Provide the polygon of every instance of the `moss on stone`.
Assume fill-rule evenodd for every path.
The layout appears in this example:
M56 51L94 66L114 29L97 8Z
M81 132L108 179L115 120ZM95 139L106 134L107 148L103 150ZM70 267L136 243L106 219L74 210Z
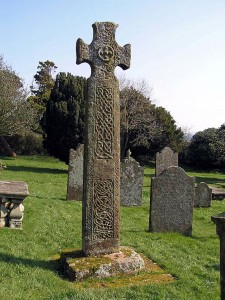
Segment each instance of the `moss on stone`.
M79 257L68 259L67 262L71 268L77 271L79 271L85 269L97 270L102 264L107 264L111 263L111 259L108 258L103 256L92 256L90 257Z

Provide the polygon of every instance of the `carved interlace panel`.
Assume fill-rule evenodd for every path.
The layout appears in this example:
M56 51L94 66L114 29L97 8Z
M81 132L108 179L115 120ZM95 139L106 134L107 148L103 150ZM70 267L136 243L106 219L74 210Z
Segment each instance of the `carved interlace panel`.
M95 240L100 240L104 239L113 238L114 234L113 230L114 218L114 206L113 201L114 197L113 188L113 180L109 179L94 179L94 199L92 211L93 228L93 232L92 239Z
M82 249L86 255L95 255L101 253L108 253L119 250L120 200L120 137L119 96L118 83L114 73L115 68L119 66L125 70L129 68L130 64L130 44L120 47L115 40L115 32L118 25L111 22L97 22L93 24L93 39L90 45L85 44L81 39L77 39L77 64L85 62L89 64L91 68L91 76L88 81L88 95L86 113L86 130L85 137L84 176L83 242Z
M113 103L113 89L105 87L96 87L96 100L95 123L95 134L96 138L95 145L95 154L96 158L101 159L109 159L113 157L113 138L114 134Z

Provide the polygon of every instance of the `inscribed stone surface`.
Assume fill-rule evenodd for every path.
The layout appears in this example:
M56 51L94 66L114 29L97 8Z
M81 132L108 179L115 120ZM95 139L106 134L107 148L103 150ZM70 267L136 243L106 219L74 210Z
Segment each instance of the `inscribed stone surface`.
M194 206L197 207L209 207L211 206L212 194L212 189L208 187L207 183L205 182L200 182L195 188L195 197Z
M142 204L142 192L143 182L144 170L135 159L134 159L130 157L129 158L125 158L121 163L121 190L120 188L121 194L120 196L121 200L121 205L126 206L141 206Z
M161 152L157 152L156 155L156 166L155 175L157 176L161 173L166 169L171 166L178 166L178 154L173 152L170 147L165 147Z
M77 64L87 62L91 68L91 76L88 80L88 98L86 102L86 110L84 160L84 187L82 225L83 229L82 238L82 250L86 256L101 254L111 253L119 251L119 236L120 218L119 214L120 204L120 106L118 81L114 74L115 67L119 66L126 70L130 65L130 45L120 47L115 40L115 32L118 25L110 22L97 22L92 25L93 29L93 42L89 45L85 44L82 39L77 39Z
M188 176L182 168L178 167L168 167L163 173L151 179L151 187L150 210L150 231L155 232L176 232L181 233L185 235L191 235L192 231L192 226L193 210L194 200L195 178Z
M80 145L76 151L74 149L70 149L69 158L68 178L67 191L67 200L77 200L82 201L83 189L83 159L84 145Z

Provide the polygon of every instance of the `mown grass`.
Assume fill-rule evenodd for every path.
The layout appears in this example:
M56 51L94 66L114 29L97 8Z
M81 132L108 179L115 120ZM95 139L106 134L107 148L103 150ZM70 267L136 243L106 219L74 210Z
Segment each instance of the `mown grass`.
M25 211L22 231L5 228L0 230L0 299L52 299L56 300L79 299L183 299L220 299L219 268L219 239L216 234L216 229L210 217L225 210L225 201L213 201L211 208L199 208L194 210L193 233L192 237L187 237L174 233L148 233L150 177L154 175L154 168L145 168L145 175L143 193L143 207L121 207L121 245L130 246L152 259L178 279L174 283L144 285L129 287L121 287L110 289L104 287L96 289L90 288L80 289L77 284L67 281L57 273L57 263L50 259L66 248L72 248L81 249L81 202L66 202L67 166L63 163L50 157L38 156L28 156L14 159L2 158L3 162L7 167L0 175L0 180L15 180L26 181L29 186L30 196L24 201ZM216 186L225 187L225 174L213 173L189 172L191 176L196 176L197 182L205 181Z

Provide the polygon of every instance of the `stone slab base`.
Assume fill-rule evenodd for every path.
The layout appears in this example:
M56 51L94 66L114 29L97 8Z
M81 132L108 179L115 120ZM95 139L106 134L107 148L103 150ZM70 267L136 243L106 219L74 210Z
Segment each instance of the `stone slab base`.
M141 255L136 252L132 249L127 247L120 247L120 251L116 253L109 254L96 256L83 257L81 251L66 251L61 254L60 261L61 268L66 276L72 281L82 281L87 278L103 278L125 274L133 274L145 269L145 264L144 260Z

